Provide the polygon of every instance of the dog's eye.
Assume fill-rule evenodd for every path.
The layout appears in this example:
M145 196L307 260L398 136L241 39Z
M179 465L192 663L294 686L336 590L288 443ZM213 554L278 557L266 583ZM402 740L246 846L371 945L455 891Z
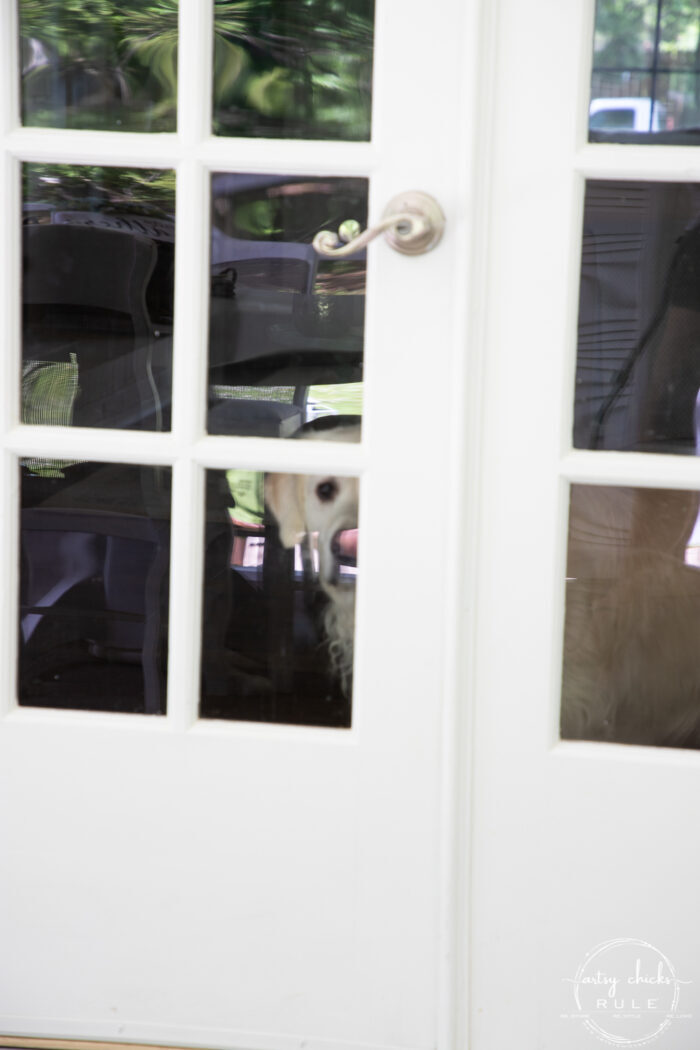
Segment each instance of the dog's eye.
M334 480L330 479L320 482L316 487L316 495L321 502L328 502L334 499L338 491L337 483Z

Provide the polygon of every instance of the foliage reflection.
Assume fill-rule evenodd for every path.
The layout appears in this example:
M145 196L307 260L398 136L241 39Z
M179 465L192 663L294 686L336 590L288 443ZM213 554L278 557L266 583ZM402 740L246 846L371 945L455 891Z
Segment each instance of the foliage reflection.
M214 0L213 83L213 123L215 134L263 137L369 140L374 0ZM25 125L127 131L174 131L176 126L178 0L131 0L119 5L109 0L18 0L22 58L22 115Z
M592 141L635 141L696 143L700 127L700 6L693 0L597 0L589 125L589 136Z
M19 18L22 47L22 115L25 125L86 129L140 131L175 131L178 0L156 0L144 4L133 0L117 5L111 0L19 0Z
M371 92L374 0L220 0L215 0L214 81L214 132L223 135L320 139L367 140L370 136L370 104Z

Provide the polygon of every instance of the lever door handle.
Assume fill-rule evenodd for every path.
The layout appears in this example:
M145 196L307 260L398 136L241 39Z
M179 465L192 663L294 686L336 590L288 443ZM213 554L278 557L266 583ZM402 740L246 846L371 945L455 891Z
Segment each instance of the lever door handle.
M391 200L378 224L362 232L359 223L352 219L344 221L339 228L337 235L328 230L321 231L314 237L313 246L318 254L331 258L342 258L356 253L382 233L392 248L404 254L415 255L429 251L437 245L443 234L445 219L443 212L436 200L427 194L419 191L409 191L399 195Z

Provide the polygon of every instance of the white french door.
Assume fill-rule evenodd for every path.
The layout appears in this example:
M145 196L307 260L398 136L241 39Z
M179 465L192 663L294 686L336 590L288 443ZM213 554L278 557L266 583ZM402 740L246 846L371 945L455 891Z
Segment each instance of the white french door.
M666 74L657 58L679 25L678 54L692 50L692 27L650 0L643 8L639 63L655 55L632 92L600 58L591 96L595 3L439 2L428 10L376 0L371 136L273 132L272 105L286 76L259 72L245 96L259 105L259 128L216 106L212 136L212 16L208 5L180 0L177 129L123 132L20 126L18 29L14 5L3 8L2 557L2 943L0 1030L9 1040L44 1038L267 1049L357 1047L589 1047L594 1042L686 1048L697 1032L697 749L668 746L679 726L599 715L602 672L627 669L640 698L674 675L673 650L691 675L697 537L685 525L700 486L689 407L695 397L692 280L668 284L672 309L646 336L677 241L693 230L697 180L692 134L682 145L660 133L689 126L693 88L675 83L654 111L648 88ZM84 364L64 354L57 412L65 418L41 423L41 245L76 225L99 226L93 243L129 227L134 266L162 260L174 245L174 320L134 365L142 427L109 423L109 399L69 427L66 391ZM299 582L313 560L308 550L287 565L293 581L278 599L303 608L303 684L291 700L279 700L288 673L278 665L288 635L272 601L257 617L264 473L356 480L360 493L352 700L327 684L309 657L307 594ZM56 547L75 584L117 603L125 546L149 542L145 618L156 637L109 636L97 623L80 642L108 675L75 707L34 654L48 604L62 625L70 620L50 556L39 558L67 513L79 538ZM379 238L368 250L361 350L357 349L358 261L344 269L311 264L308 237L275 228L281 198L355 202L372 226L393 196L421 189L439 200L448 222L440 245L415 259L394 252ZM331 381L322 369L309 382L288 370L265 386L265 411L279 430L252 433L236 392L262 382L250 363L285 343L291 324L308 353L323 328L347 373L343 382L364 380L361 441L290 441L283 436L321 410ZM106 208L87 223L90 203L57 203L55 166L176 172L173 212L154 220ZM138 478L138 514L119 507L107 541L103 518L56 501L62 478ZM632 661L608 625L623 595L659 594ZM139 706L109 710L135 655L152 670ZM686 616L663 643L674 594L659 590L660 566L679 582ZM673 353L681 353L686 417L673 419ZM598 655L577 663L576 610ZM35 270L20 278L21 222L39 228L26 234ZM585 684L583 729L571 700L580 673ZM153 530L143 516L154 502L170 524ZM222 590L222 549L237 583ZM603 132L588 142L589 102ZM74 412L87 412L87 370ZM272 314L259 310L275 273ZM260 59L231 58L241 77ZM281 410L268 387L293 391ZM258 622L266 624L268 650L257 650Z
M669 64L669 29L654 5L598 4L599 29L595 43L600 71L591 81L595 3L504 2L494 18L489 61L498 72L490 119L494 147L487 236L488 289L477 632L473 898L472 918L472 1047L586 1047L600 1044L691 1047L698 1036L698 851L695 833L700 772L697 750L644 745L644 703L675 704L686 651L693 667L684 684L693 722L697 705L693 651L682 638L696 630L692 550L673 561L670 541L660 553L654 549L655 507L660 499L683 506L700 487L693 447L692 406L680 433L660 444L661 424L634 440L630 407L671 347L679 271L668 262L695 221L693 207L660 209L679 185L690 202L698 175L695 146L633 134L633 107L648 110L655 23ZM594 651L615 656L577 665L575 645L566 656L587 681L584 703L593 714L583 739L558 739L566 596L572 640L576 593L593 582L603 596L589 625L599 630ZM594 712L624 667L636 694L638 726L620 737ZM639 32L650 42L645 61L630 34L625 65L643 67L614 81L613 14L622 19L639 14ZM611 583L626 535L634 561L626 580L627 606ZM673 109L691 105L692 91L664 96L665 131L683 127ZM669 572L689 582L672 602L659 581L662 555ZM649 539L636 541L622 505L627 498L639 522ZM596 126L613 132L588 138L589 100L602 113ZM599 499L603 517L581 515L581 500ZM661 324L643 336L659 302L665 304ZM676 515L673 543L691 534ZM690 370L683 381L691 384L696 352L688 334ZM566 538L571 494L572 521L568 563ZM646 592L638 585L640 568L649 573ZM690 297L682 307L689 318L697 309Z
M441 0L429 9L377 0L371 140L357 142L211 135L212 5L179 0L177 131L90 130L20 126L18 14L10 1L2 9L3 143L0 195L6 242L2 263L2 626L0 758L2 785L2 942L0 1030L5 1036L251 1048L451 1045L466 991L461 955L457 814L464 599L461 582L465 541L463 506L464 442L478 417L479 390L468 384L466 326L474 182L470 167L479 38L476 6ZM378 240L369 250L364 338L364 406L360 444L206 432L212 178L253 175L272 184L281 172L288 180L368 180L370 225L396 193L417 188L437 198L448 220L442 243L425 256L405 257ZM303 725L241 717L200 717L201 662L212 614L203 596L209 479L234 470L359 478L360 518L352 711L345 725ZM19 408L31 370L22 374L21 292L32 314L43 254L21 282L21 217L34 205L20 178L41 177L47 194L60 179L41 165L175 170L172 396L168 409L151 349L141 361L139 396L155 405L151 429L101 422L68 427L69 416L44 423ZM141 570L149 582L160 563L145 622L161 615L167 588L167 692L145 695L149 715L102 710L99 696L88 697L85 709L26 698L16 640L27 648L65 595L27 537L65 527L66 509L50 499L26 514L28 484L51 485L86 465L140 470L152 498L157 479L171 478L173 498L158 505L169 520L169 573L162 570L163 540L147 534L159 553ZM142 526L129 517L117 539L91 509L70 549L81 586L108 572L97 554L107 541L113 562ZM48 229L75 229L80 207L52 209ZM30 564L49 574L18 614ZM105 690L128 669L121 635ZM147 239L172 244L172 234L139 223ZM32 243L47 242L42 218ZM91 660L108 651L90 641ZM47 62L48 44L31 61Z

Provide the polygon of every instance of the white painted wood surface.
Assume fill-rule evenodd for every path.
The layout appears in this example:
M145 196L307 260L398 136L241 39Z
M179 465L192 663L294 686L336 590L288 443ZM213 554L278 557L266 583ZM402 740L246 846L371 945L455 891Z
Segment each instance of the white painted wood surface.
M488 296L485 303L485 386L478 586L473 866L471 1048L485 1050L511 1046L531 1050L581 1050L601 1044L572 1014L577 1012L570 982L589 950L618 936L646 940L669 958L679 976L692 982L681 987L681 1012L692 1015L676 1021L652 1045L675 1050L696 1045L700 1034L697 888L700 881L700 860L695 831L700 821L700 754L674 750L558 741L558 729L568 496L568 481L700 489L700 464L696 458L572 451L571 439L584 178L695 179L700 173L696 148L590 144L586 143L594 0L500 1L494 8L492 67L496 72L491 122L494 146L484 242L488 253Z
M374 130L371 144L215 140L209 136L209 14L198 0L182 0L180 132L159 137L18 129L11 4L3 8L2 67L6 76L0 197L9 251L0 257L2 496L0 547L3 559L0 753L3 949L0 955L0 1028L11 1033L272 1050L379 1047L452 1050L586 1050L594 1039L574 1017L569 979L594 945L618 936L646 939L666 954L684 980L685 1013L657 1042L665 1050L692 1047L700 1034L698 927L700 757L695 753L557 741L569 482L700 488L700 463L695 459L571 450L571 431L584 178L698 179L700 162L694 148L588 145L586 136L594 0L504 0L415 2L378 0ZM359 447L205 436L208 177L215 170L368 175L371 218L401 189L422 188L440 200L449 221L443 244L424 259L401 259L379 242L370 252L367 316L365 426ZM75 431L21 426L18 419L19 243L18 164L22 159L177 166L178 180L174 431L170 435ZM354 725L350 731L197 721L203 468L232 466L359 473L362 503ZM86 451L103 458L174 466L169 709L165 719L21 710L14 703L17 457L26 453L77 456Z
M209 136L211 12L201 0L181 0L179 131L173 135L127 135L18 128L16 29L12 2L0 9L3 92L0 200L6 239L0 274L2 341L0 399L2 526L0 786L1 906L0 1030L10 1034L247 1048L448 1047L464 1028L466 975L462 950L465 892L459 866L466 835L463 729L468 725L464 670L470 639L462 569L476 564L467 529L476 512L463 480L476 465L468 452L481 401L468 336L479 314L468 314L476 229L475 98L481 33L477 4L436 0L427 17L421 4L378 0L373 143L214 140ZM205 437L209 175L212 170L363 175L370 177L370 219L400 190L421 188L438 198L448 219L440 249L418 259L401 258L380 242L371 251L367 304L365 416L361 446ZM173 431L170 435L22 426L19 419L20 163L27 160L177 167L176 298ZM361 539L353 729L349 731L197 721L204 467L233 466L358 472L361 479ZM163 718L20 709L15 701L18 457L31 453L172 465L174 471L168 714Z

